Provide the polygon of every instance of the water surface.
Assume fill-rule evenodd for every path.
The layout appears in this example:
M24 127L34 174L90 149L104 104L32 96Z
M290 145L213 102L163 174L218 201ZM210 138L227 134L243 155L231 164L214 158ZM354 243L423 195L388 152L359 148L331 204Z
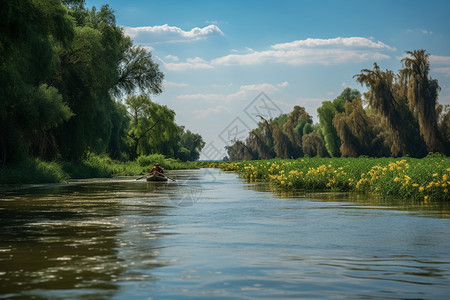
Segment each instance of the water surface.
M0 298L50 298L55 299L78 298L113 299L138 298L142 299L213 298L233 299L324 298L397 298L447 299L450 292L450 230L449 205L445 203L412 203L341 194L284 194L271 191L267 184L246 184L234 174L212 169L171 172L177 182L153 183L126 178L76 181L67 184L23 186L15 189L4 188L0 194Z

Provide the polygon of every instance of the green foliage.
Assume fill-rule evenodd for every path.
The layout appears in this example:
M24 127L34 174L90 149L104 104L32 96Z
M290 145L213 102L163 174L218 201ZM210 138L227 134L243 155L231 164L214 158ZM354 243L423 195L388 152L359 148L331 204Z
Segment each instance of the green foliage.
M200 135L193 133L189 130L185 131L183 130L180 137L180 143L181 145L179 151L178 149L179 154L179 158L184 161L195 161L199 159L201 151L205 145L205 143Z
M125 101L128 108L131 114L131 118L130 129L128 133L132 149L131 158L133 159L140 155L146 155L150 153L166 153L171 150L166 148L167 143L176 139L178 135L178 127L174 122L175 115L174 111L164 106L152 102L147 96L140 95L138 96L130 96Z
M0 124L2 128L8 128L8 131L2 131L0 135L0 155L2 164L22 159L28 152L28 148L37 143L42 145L42 134L35 134L37 129L48 130L57 126L71 116L69 109L58 94L58 90L46 84L56 70L58 59L55 47L63 47L69 44L75 34L72 22L65 9L59 1L55 0L28 0L20 1L4 0L2 4L0 16L0 55L2 59L0 63Z
M361 95L359 91L355 89L345 88L339 96L332 101L323 101L322 106L317 109L318 114L320 123L320 127L324 136L325 145L329 155L332 157L338 157L341 155L340 150L341 142L337 133L335 126L333 126L333 120L336 114L345 112L345 104L351 102L355 99L360 97Z
M167 158L163 155L159 154L152 154L154 155L141 156L136 159L136 163L143 168L144 172L148 173L156 163L159 163L164 169L169 170L184 169L197 168L193 162L183 162L179 159Z
M25 160L29 155L50 160L60 159L73 162L64 164L78 176L107 176L118 171L104 166L110 163L107 159L91 155L106 153L112 158L121 160L134 159L138 154L163 153L173 157L180 155L185 159L197 159L204 144L200 136L183 130L174 123L174 112L166 107L151 102L147 95L161 93L164 75L152 58L152 54L142 47L136 47L117 24L114 12L106 5L99 8L86 9L84 0L25 0L21 1L3 0L0 6L0 103L0 165L4 165ZM130 115L126 107L113 97L126 96L137 92L145 94L149 103L138 121Z
M340 144L340 140L338 136L335 128L333 125L333 119L337 111L336 107L333 103L329 101L322 102L322 106L317 109L318 114L322 131L324 135L325 145L328 152L330 156L335 157L340 156L340 149L339 151Z
M143 167L148 166L152 166L156 164L157 163L159 163L163 165L165 164L165 156L161 154L151 154L153 155L141 156L136 159L136 161L139 165Z

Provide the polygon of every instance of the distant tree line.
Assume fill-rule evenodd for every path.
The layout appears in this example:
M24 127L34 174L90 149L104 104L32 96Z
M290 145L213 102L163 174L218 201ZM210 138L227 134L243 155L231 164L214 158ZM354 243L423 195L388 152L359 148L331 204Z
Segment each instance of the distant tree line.
M0 165L18 161L30 156L51 160L58 159L77 161L83 158L89 153L106 153L116 159L134 159L140 155L158 153L185 160L197 160L204 143L200 135L191 133L175 123L173 110L150 101L149 95L162 93L164 75L153 60L150 52L144 48L135 46L116 23L114 12L106 5L99 10L86 8L84 0L3 0L0 4Z
M245 160L277 158L297 158L305 155L312 156L347 157L370 156L375 157L400 156L423 157L432 152L450 155L450 106L439 105L438 98L440 88L437 80L430 77L429 54L424 50L407 51L407 56L402 60L403 68L396 74L389 70L382 71L375 62L373 70L365 69L355 76L357 81L368 88L368 92L363 95L356 89L346 88L334 101L326 101L317 109L319 120L318 124L313 125L312 118L303 107L295 106L292 112L269 120L261 118L257 128L253 129L245 141L236 141L226 148L230 160Z

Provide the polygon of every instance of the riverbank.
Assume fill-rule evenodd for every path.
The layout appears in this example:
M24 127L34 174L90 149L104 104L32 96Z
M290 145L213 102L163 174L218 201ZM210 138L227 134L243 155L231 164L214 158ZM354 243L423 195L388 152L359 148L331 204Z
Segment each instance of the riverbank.
M100 178L106 178L116 176L126 176L141 175L149 173L151 169L156 162L160 163L166 170L185 169L191 169L198 168L195 162L183 162L179 160L164 157L164 155L155 154L155 155L142 156L134 161L123 162L114 160L106 156L90 155L85 159L78 163L74 163L59 161L48 162L38 159L28 159L18 164L5 167L0 169L0 184L17 184L40 183L56 183L63 182L69 179Z
M226 171L233 171L238 173L248 182L265 181L280 189L285 191L297 189L311 191L324 191L372 193L388 197L422 200L450 200L450 158L437 155L431 155L425 158L417 159L407 157L403 158L318 158L278 159L254 161L226 162L215 162L205 163L204 166L219 168Z

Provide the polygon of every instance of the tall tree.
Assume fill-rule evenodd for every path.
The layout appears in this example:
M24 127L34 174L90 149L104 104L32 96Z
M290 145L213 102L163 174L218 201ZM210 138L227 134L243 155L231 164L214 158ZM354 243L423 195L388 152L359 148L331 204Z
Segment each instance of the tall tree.
M404 68L400 71L403 83L407 88L407 93L409 108L414 116L417 120L420 128L420 132L427 146L427 151L432 152L439 152L444 153L444 144L438 130L437 121L436 107L438 103L437 99L440 88L437 80L429 77L430 66L429 61L430 54L421 48L421 50L407 51L408 56L402 59Z
M45 131L57 126L72 116L70 110L60 96L58 90L49 80L53 73L58 62L55 48L67 46L74 37L74 30L72 21L60 1L56 0L25 0L19 1L5 0L0 2L0 163L4 164L11 161L18 160L29 152L50 150L54 145L52 136Z
M374 70L363 69L360 74L356 75L358 82L368 87L369 91L365 94L365 98L369 100L369 105L382 116L389 128L392 143L390 148L391 155L396 156L410 155L417 157L423 157L426 153L426 149L425 144L419 133L419 127L415 119L408 106L408 100L406 96L406 88L402 83L399 77L389 70L381 71L378 65L374 63Z
M55 83L63 93L64 98L74 113L74 117L57 129L57 138L61 153L65 159L77 160L83 157L88 151L99 152L109 151L118 146L118 111L113 96L127 95L139 91L156 94L161 92L163 75L159 70L158 65L152 61L151 54L142 48L134 47L130 39L124 35L123 30L117 26L113 11L106 5L97 11L95 7L90 10L84 9L78 1L68 1L72 3L70 13L77 20L76 34L73 43L68 47L60 49L59 53L61 64L61 68L54 78ZM118 152L114 152L113 156L117 156ZM114 139L112 145L110 139Z

